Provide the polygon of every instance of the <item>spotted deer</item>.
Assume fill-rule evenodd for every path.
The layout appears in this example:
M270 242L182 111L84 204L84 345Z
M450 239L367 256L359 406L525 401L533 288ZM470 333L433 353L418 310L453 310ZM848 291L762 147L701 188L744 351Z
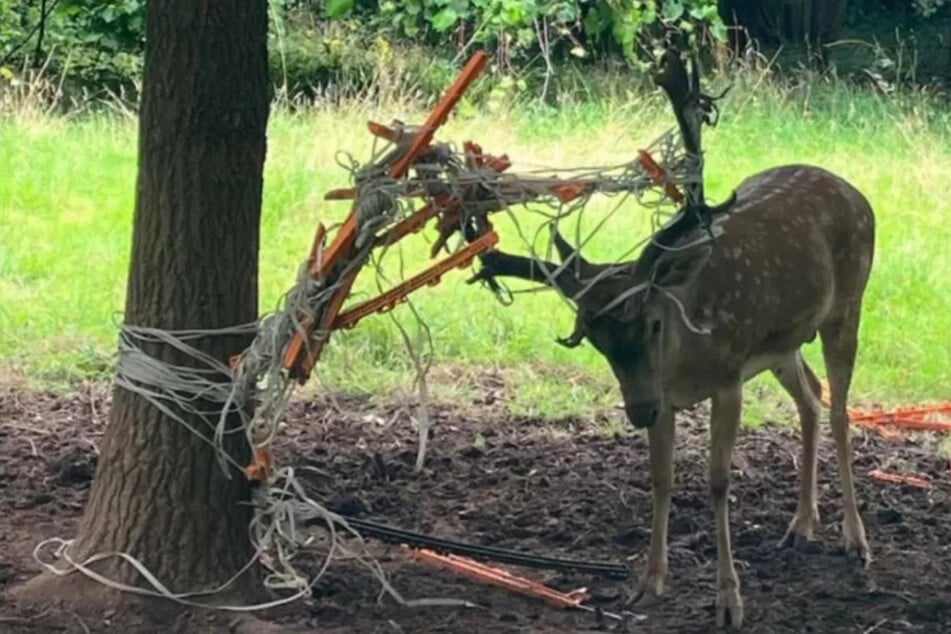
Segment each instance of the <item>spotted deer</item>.
M578 306L574 333L560 343L577 347L586 338L607 361L618 382L629 423L648 432L653 501L650 543L637 597L662 594L668 569L667 540L671 495L676 411L711 399L709 488L716 525L717 563L716 624L742 626L744 607L732 554L728 510L731 459L740 422L743 384L768 369L796 404L801 428L802 446L798 508L778 546L813 540L818 525L816 452L821 393L820 382L801 354L801 346L820 336L831 396L830 423L836 447L844 510L843 529L844 546L867 566L871 556L855 495L846 405L856 357L863 296L874 259L875 219L870 205L861 192L840 177L820 167L796 164L767 169L740 182L725 209L709 216L709 222L661 230L632 263L590 264L555 231L554 242L564 265L495 251L485 254L478 278L507 276L549 284Z

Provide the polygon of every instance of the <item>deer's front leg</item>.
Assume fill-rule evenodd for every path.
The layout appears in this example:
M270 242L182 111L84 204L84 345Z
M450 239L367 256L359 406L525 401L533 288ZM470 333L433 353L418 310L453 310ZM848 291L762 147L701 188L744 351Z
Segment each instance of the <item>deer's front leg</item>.
M673 477L674 412L669 410L662 413L656 425L648 430L650 463L653 498L651 535L646 565L641 578L640 593L657 597L663 593L668 570L667 539Z
M734 628L741 627L743 620L743 603L740 593L740 585L733 561L728 509L731 459L739 425L742 405L742 384L738 381L734 385L719 391L713 396L711 422L711 447L709 467L710 490L717 534L717 580L716 617L718 628L730 624Z

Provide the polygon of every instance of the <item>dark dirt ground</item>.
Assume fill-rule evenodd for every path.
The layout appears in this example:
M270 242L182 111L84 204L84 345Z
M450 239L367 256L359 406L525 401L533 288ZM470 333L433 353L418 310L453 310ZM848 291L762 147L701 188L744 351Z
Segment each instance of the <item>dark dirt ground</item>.
M326 402L300 401L293 406L276 457L285 462L318 468L307 480L314 497L336 511L442 537L521 550L540 555L631 562L637 572L649 539L650 497L645 434L610 435L578 420L546 422L506 416L494 381L484 380L484 396L464 407L438 407L425 473L414 475L415 433L404 412L358 399L338 399L336 409ZM837 551L841 507L834 452L827 425L823 425L820 452L820 543L809 552L775 548L796 506L799 445L797 427L743 430L734 459L731 517L735 552L747 611L745 632L795 633L951 632L951 480L936 437L885 439L857 429L853 435L858 491L874 559L866 574ZM108 413L108 392L101 386L62 398L0 387L0 592L38 572L31 550L42 538L72 536L94 472L96 445ZM592 614L554 609L536 601L413 563L395 548L379 546L376 551L391 582L406 598L454 597L476 602L480 608L402 608L380 593L379 584L355 562L337 561L314 586L314 597L282 611L277 621L312 632L452 632L467 633L601 631ZM659 604L635 610L648 615L645 622L628 626L628 632L714 632L715 531L706 491L706 418L700 410L680 415L670 539L670 577L667 594ZM0 597L0 632L114 632L151 631L126 625L83 622L67 615L18 613L10 601ZM587 586L595 604L606 610L621 610L629 582L572 574L512 569L566 590ZM867 475L875 467L928 474L935 482L930 491L874 481ZM226 631L196 624L177 631Z

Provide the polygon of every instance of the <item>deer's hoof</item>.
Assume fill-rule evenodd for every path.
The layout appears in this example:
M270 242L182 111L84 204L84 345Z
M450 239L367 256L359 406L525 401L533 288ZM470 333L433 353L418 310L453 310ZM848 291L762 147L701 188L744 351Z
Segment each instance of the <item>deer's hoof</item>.
M743 622L744 614L743 601L740 595L738 588L734 587L728 588L721 588L718 593L716 603L716 620L718 628L728 627L732 629L741 629Z
M638 604L642 606L654 604L663 595L665 588L666 569L654 571L649 570L644 574L636 590L626 603L630 605Z
M787 548L791 547L801 551L808 552L817 550L818 545L815 539L815 534L818 523L818 511L813 512L805 515L798 514L793 518L784 536L777 544L777 548Z
M863 524L860 521L855 523L843 522L843 537L842 546L847 556L856 556L864 568L868 567L872 561L870 549L867 540Z

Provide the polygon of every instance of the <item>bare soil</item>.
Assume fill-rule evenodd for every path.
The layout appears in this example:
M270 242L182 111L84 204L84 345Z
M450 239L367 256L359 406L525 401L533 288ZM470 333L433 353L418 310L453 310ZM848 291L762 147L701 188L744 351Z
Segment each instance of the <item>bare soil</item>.
M276 453L280 461L316 468L305 477L313 496L334 510L409 530L548 556L629 562L637 572L648 542L651 504L645 434L607 434L602 427L576 420L542 421L506 415L494 378L486 376L477 402L435 409L435 427L424 473L413 473L417 437L405 410L354 398L296 402ZM776 548L797 503L798 428L786 425L743 430L734 459L731 522L747 615L746 632L793 633L951 632L951 481L938 437L887 439L856 429L853 437L858 491L874 559L867 572L839 551L840 497L833 446L825 426L820 449L820 510L823 526L818 543L805 550ZM71 537L85 502L96 463L96 445L108 415L108 391L101 385L60 397L0 386L0 593L38 573L32 550L45 537ZM413 562L396 548L380 545L373 548L392 584L407 598L464 598L480 607L403 608L381 593L379 583L354 561L336 561L314 585L312 597L268 617L289 632L457 632L468 633L621 631L614 621L599 624L593 614L559 609ZM648 618L626 626L628 632L712 632L716 545L706 486L706 414L700 409L680 415L670 539L670 579L667 594L658 604L628 608ZM183 615L163 627L135 615L106 613L93 620L51 609L41 613L23 611L0 595L0 632L237 632L232 615ZM588 587L593 604L610 611L623 611L633 583L584 575L511 569L564 590ZM926 474L934 480L930 491L879 482L868 475L875 468Z

